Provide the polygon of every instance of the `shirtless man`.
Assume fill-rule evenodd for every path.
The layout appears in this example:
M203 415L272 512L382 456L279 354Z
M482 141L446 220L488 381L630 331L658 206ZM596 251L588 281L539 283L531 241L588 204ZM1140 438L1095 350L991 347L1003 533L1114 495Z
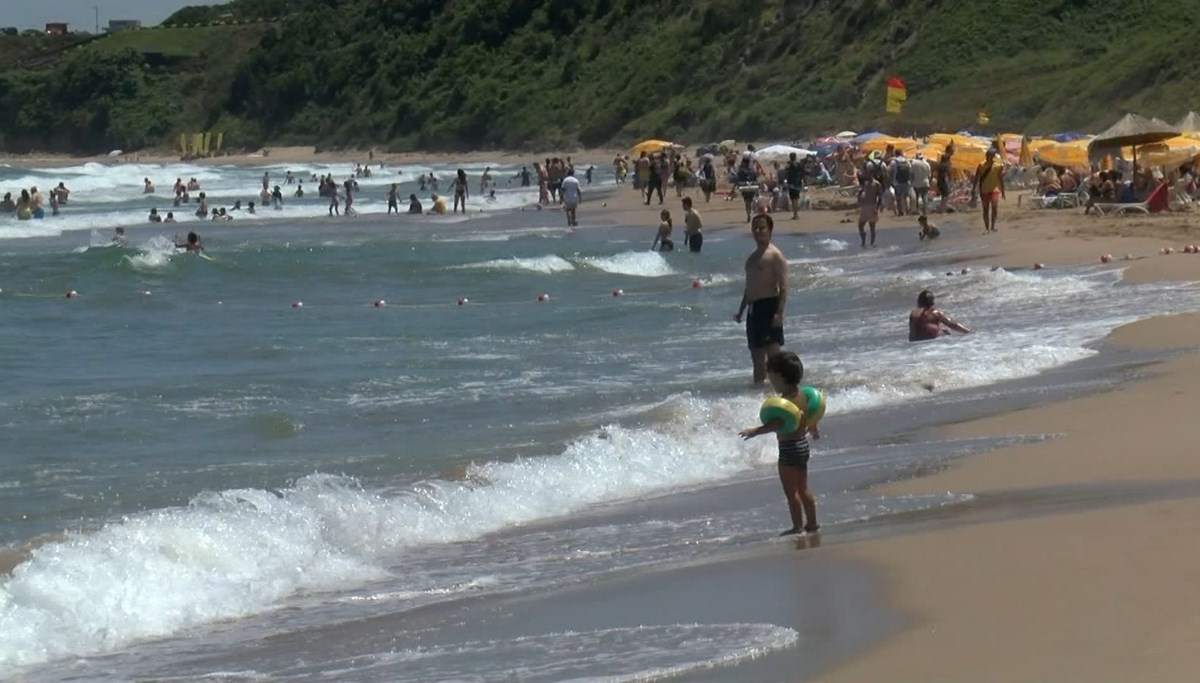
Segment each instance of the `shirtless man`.
M684 211L685 231L685 244L693 254L701 251L703 240L702 229L703 225L700 215L693 209L693 201L691 197L684 197L682 201L682 206Z
M740 323L747 310L746 324L747 340L753 366L753 380L755 385L760 385L766 380L766 362L768 357L780 351L780 347L784 344L783 319L787 296L787 262L781 251L771 243L773 228L773 220L770 215L762 214L752 217L751 231L757 247L745 262L746 286L735 320Z

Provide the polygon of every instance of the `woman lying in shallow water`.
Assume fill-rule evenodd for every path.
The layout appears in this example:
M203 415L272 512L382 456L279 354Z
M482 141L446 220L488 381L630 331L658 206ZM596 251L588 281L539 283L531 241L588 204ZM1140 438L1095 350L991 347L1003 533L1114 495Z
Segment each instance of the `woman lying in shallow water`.
M971 333L970 329L956 322L943 312L935 307L935 296L928 290L923 290L918 296L917 307L910 311L909 324L909 342L932 340L943 334L942 325L961 333Z

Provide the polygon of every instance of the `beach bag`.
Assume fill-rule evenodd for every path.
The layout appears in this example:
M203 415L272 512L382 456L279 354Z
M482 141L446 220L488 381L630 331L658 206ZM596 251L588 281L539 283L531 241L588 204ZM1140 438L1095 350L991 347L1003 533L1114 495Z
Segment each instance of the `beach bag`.
M911 180L911 164L906 160L897 164L894 177L895 183L901 185L908 184Z

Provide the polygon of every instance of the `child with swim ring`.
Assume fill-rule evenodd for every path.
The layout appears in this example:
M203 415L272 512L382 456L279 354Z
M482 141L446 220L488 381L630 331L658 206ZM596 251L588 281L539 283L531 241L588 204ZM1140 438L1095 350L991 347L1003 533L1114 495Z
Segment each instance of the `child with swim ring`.
M808 406L808 398L799 386L803 376L803 366L798 356L791 351L781 351L767 359L767 376L773 388L782 395L777 399L768 399L761 416L769 418L758 426L742 430L739 435L746 440L772 432L776 433L779 449L778 470L793 526L780 535L818 532L820 527L817 521L815 497L808 488L808 465L810 450L807 434L812 428L815 432L815 419L810 425L804 410L798 406ZM782 409L773 412L772 407Z

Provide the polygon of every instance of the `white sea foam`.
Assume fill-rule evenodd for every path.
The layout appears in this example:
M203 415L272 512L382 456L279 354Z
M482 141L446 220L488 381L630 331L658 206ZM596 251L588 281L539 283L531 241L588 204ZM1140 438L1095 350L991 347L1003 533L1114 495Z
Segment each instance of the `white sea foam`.
M659 277L677 274L660 252L648 251L631 251L605 257L588 257L583 259L583 264L609 273L642 277Z
M401 556L406 548L471 539L525 522L562 516L591 505L727 478L775 457L767 441L742 443L735 432L755 411L756 399L710 401L678 396L666 408L676 413L666 430L609 427L573 442L559 455L473 465L464 481L429 480L394 498L378 496L341 477L311 474L280 493L257 490L234 490L198 495L189 506L132 516L93 533L43 546L0 585L0 666L7 667L114 649L137 639L163 636L194 625L261 612L293 593L353 585L380 576L387 557Z
M552 274L572 271L576 268L571 262L557 255L548 255L539 257L498 259L461 266L459 268L494 270L520 271L544 274Z
M497 677L514 680L604 681L610 683L659 680L745 661L796 644L800 636L795 630L770 624L733 623L729 624L669 624L549 633L500 640L470 641L442 647L424 647L331 662L323 673L403 682L437 680L476 680L480 661L493 661ZM569 651L570 657L560 656Z

